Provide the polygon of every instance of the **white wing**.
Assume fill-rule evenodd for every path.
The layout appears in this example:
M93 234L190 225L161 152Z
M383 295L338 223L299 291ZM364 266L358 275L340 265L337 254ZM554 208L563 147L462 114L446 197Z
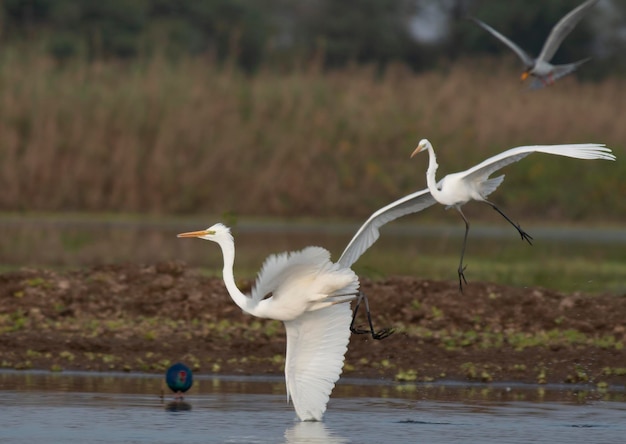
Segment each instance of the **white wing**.
M287 347L285 367L285 372L288 401L290 397L298 416L303 421L321 421L324 413L332 390L342 371L350 335L349 327L352 316L350 305L346 303L341 303L322 309L305 313L293 321L285 322L287 337Z
M256 282L252 290L251 295L253 299L260 300L274 292L280 287L288 288L293 281L300 280L304 274L313 275L320 269L330 262L330 254L326 249L319 247L308 247L300 251L277 254L268 256L264 262L257 276Z
M491 174L507 165L516 162L532 153L537 152L564 156L573 158L584 159L594 159L615 160L615 156L612 154L610 149L601 144L564 144L560 145L547 145L523 146L510 149L490 158L471 168L461 173L454 173L465 180L484 180Z
M490 26L478 19L473 17L469 18L497 38L515 52L518 56L523 62L526 67L531 67L535 64L535 60L531 57L521 48L516 44L496 30Z
M403 216L421 211L436 203L428 189L424 189L406 196L376 211L359 229L353 237L337 262L345 267L349 267L379 238L379 228L385 224ZM600 144L563 144L565 145L523 146L510 149L488 159L463 172L453 174L466 180L484 180L492 173L535 152L539 152L583 159L594 159L615 160L615 156L611 154L611 150ZM494 188L489 192L493 191L502 180L502 178L493 183ZM444 178L437 184L440 188Z
M593 6L600 0L587 0L562 18L554 27L551 31L543 47L538 59L548 62L552 58L567 35L571 32L592 6Z
M436 203L428 189L425 189L406 196L378 210L370 216L368 220L362 225L353 237L337 262L344 267L349 267L379 238L379 228L385 224L406 215L418 212Z

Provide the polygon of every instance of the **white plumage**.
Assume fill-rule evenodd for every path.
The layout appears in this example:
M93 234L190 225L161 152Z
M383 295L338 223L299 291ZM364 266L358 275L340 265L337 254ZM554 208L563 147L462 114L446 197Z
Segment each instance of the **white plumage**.
M331 262L329 252L322 247L308 247L300 251L271 255L267 258L258 274L256 282L251 292L252 299L262 301L266 296L271 295L272 303L260 303L256 315L262 317L285 321L293 320L305 312L317 310L338 302L347 302L354 299L354 295L358 293L358 284L352 289L352 284L356 276L352 270ZM336 295L337 289L346 289L346 296ZM295 293L302 294L300 298L291 296Z
M437 201L433 198L428 189L425 189L408 195L389 204L373 213L359 229L350 241L337 262L344 266L349 267L376 242L379 237L379 229L384 225L403 216L418 212L435 204Z
M515 223L501 210L497 206L486 199L504 180L504 175L494 178L488 178L492 173L535 152L588 160L596 159L609 160L616 160L610 149L601 144L576 144L524 146L513 148L492 157L465 171L447 175L437 183L435 177L438 166L433 148L428 140L422 139L410 157L420 152L427 150L429 154L429 166L426 173L428 191L436 201L448 208L453 207L458 211L465 223L465 233L458 270L459 280L459 287L461 291L463 282L467 283L464 274L463 258L465 251L469 229L469 222L461 210L461 206L472 200L486 203L506 219L518 232L522 239L531 244L532 237L522 230L519 224Z
M504 179L504 175L493 178L488 178L494 172L535 152L589 160L593 159L616 160L610 149L601 144L574 144L522 146L510 149L494 156L465 171L448 175L436 183L435 174L438 166L433 148L428 140L422 139L410 157L426 149L429 153L429 167L427 171L427 180L428 188L415 192L393 202L373 213L359 229L342 254L338 261L341 265L349 267L379 238L379 229L385 224L405 215L419 212L437 203L456 208L466 223L466 230L459 269L459 282L462 290L461 279L464 280L462 263L469 227L469 223L461 211L461 206L471 200L482 201L489 204L512 224L518 231L522 237L530 242L532 238L522 231L519 225L515 224L495 205L487 201L486 197L497 189Z
M518 161L534 152L538 152L582 159L593 159L616 160L611 150L599 144L566 144L564 145L546 145L524 146L513 148L496 155L465 171L448 175L434 185L434 189L443 191L437 194L437 199L431 192L431 187L412 193L389 204L373 213L359 229L353 237L337 262L346 267L350 267L379 237L379 229L384 225L400 217L419 212L439 202L447 206L461 205L472 199L479 200L494 192L504 179L504 175L489 179L489 175L510 164ZM424 150L429 150L431 163L427 175L432 171L431 184L435 182L436 160L432 145L424 138L412 155Z
M287 337L287 345L285 371L288 400L290 396L298 416L302 420L321 420L324 413L332 390L342 371L344 359L349 341L350 331L348 327L351 321L352 313L349 304L341 303L314 311L310 311L303 314L295 320L285 322Z
M349 268L331 262L329 251L319 247L308 247L300 251L271 255L265 260L250 296L243 294L236 286L233 273L234 253L234 241L227 226L219 223L205 230L180 234L179 237L196 237L216 242L221 247L224 259L223 278L230 295L236 304L246 312L259 317L280 320L285 324L287 336L285 374L288 401L291 398L298 417L304 421L320 421L326 409L330 394L341 373L350 335L351 311L348 303L358 295L359 284L357 275Z

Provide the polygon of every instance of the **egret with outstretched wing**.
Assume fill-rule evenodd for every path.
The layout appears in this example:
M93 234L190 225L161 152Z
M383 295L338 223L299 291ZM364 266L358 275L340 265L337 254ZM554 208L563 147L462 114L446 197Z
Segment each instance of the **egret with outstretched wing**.
M269 256L264 262L250 295L242 293L235 283L233 269L235 253L234 240L228 227L220 223L203 230L178 234L184 238L194 237L215 242L221 247L223 258L223 280L232 299L243 311L258 317L283 321L287 335L285 374L288 401L291 398L298 417L304 421L321 421L332 390L341 373L351 330L360 333L370 333L374 339L383 339L393 332L390 328L375 332L369 317L370 330L356 330L352 328L354 321L349 302L356 299L361 300L358 278L348 265L332 262L328 251L320 247L308 247L300 251Z
M427 174L427 188L408 195L389 204L373 213L359 229L337 261L344 266L350 266L379 238L379 230L383 225L403 216L419 212L437 203L456 208L466 224L466 229L459 268L459 285L462 290L462 280L465 281L462 264L469 227L469 223L461 210L461 206L471 200L481 201L489 204L517 229L521 237L530 243L532 237L523 231L518 224L513 223L496 205L486 200L487 196L497 189L504 179L504 175L494 178L488 178L492 173L535 152L545 153L581 159L593 159L616 160L611 150L600 144L575 144L522 146L510 149L488 159L465 171L447 175L437 183L435 176L438 166L433 148L428 140L422 139L410 157L412 157L419 152L427 150L430 158Z
M422 151L429 151L429 164L426 174L428 193L422 192L417 199L422 202L429 197L448 208L455 207L463 219L466 227L458 271L459 279L459 286L462 292L462 283L466 282L464 274L463 260L469 229L469 223L460 207L471 200L483 202L489 205L514 226L522 238L530 244L533 238L524 231L493 203L487 200L487 196L496 190L504 179L504 175L492 178L488 178L491 174L512 163L516 162L533 153L544 153L580 159L593 159L616 160L610 149L600 144L571 144L522 146L510 149L492 157L465 171L447 175L437 183L435 176L438 166L433 147L428 140L422 139L411 155L411 157Z

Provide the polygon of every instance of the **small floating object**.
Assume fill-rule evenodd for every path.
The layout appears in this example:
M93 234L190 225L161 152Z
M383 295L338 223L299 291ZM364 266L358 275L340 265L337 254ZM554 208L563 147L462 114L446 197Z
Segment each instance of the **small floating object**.
M169 367L166 372L165 379L167 385L176 395L176 399L183 399L182 394L189 390L193 384L193 377L191 369L182 363L177 363Z

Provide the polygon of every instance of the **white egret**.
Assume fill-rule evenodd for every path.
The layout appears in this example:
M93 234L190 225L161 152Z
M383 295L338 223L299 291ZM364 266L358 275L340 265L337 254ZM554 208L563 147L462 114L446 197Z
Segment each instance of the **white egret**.
M599 0L587 0L562 18L553 28L543 46L542 50L537 58L533 58L517 45L513 42L490 26L478 19L471 17L473 21L497 38L515 52L525 65L525 70L521 77L522 82L530 76L536 77L530 87L534 89L553 84L554 81L575 71L579 66L589 60L588 58L567 64L557 65L550 64L550 61L567 35L571 32L578 23L584 16Z
M463 219L466 227L458 271L460 288L462 291L462 282L466 282L464 274L463 259L465 251L469 229L469 223L460 207L471 200L483 202L489 205L506 219L509 223L515 227L522 239L531 244L532 237L524 231L493 203L485 198L496 190L504 179L504 175L492 178L488 178L491 174L507 165L520 160L532 153L537 152L581 159L594 159L615 160L615 156L604 145L592 144L577 144L524 146L513 148L490 158L475 166L465 171L447 175L441 181L436 182L435 176L438 166L432 144L424 138L410 156L412 157L422 151L427 150L429 155L429 164L426 174L427 186L430 193L435 200L448 208L455 207Z
M357 307L364 295L360 293L358 277L350 268L353 261L346 258L342 262L332 263L328 250L318 247L308 247L300 251L269 256L264 262L250 296L241 292L235 283L233 271L235 252L234 241L229 228L219 223L204 230L178 234L182 238L194 237L215 242L220 246L223 256L223 280L232 299L243 311L258 317L284 321L287 337L287 346L285 364L285 374L288 401L291 397L297 416L304 421L320 421L323 417L330 394L341 373L351 330L357 333L371 333L375 339L381 339L392 333L391 328L374 332L368 310L369 331L353 329L354 318L349 307L349 302L358 298Z
M426 174L428 188L415 192L395 201L375 212L359 229L346 248L338 263L353 263L370 246L375 242L379 235L379 228L385 224L402 216L421 211L437 203L456 208L465 222L466 228L458 271L459 279L459 286L462 292L462 282L465 281L463 260L469 227L469 222L461 210L461 206L471 200L485 202L497 211L518 230L522 239L531 242L532 237L526 233L494 204L486 200L487 196L497 189L504 179L504 175L489 179L492 173L535 152L545 153L581 159L593 159L616 160L611 150L600 144L576 144L521 146L500 153L465 171L448 175L438 182L434 179L438 166L433 148L428 140L422 139L410 157L426 149L429 154L429 166Z

